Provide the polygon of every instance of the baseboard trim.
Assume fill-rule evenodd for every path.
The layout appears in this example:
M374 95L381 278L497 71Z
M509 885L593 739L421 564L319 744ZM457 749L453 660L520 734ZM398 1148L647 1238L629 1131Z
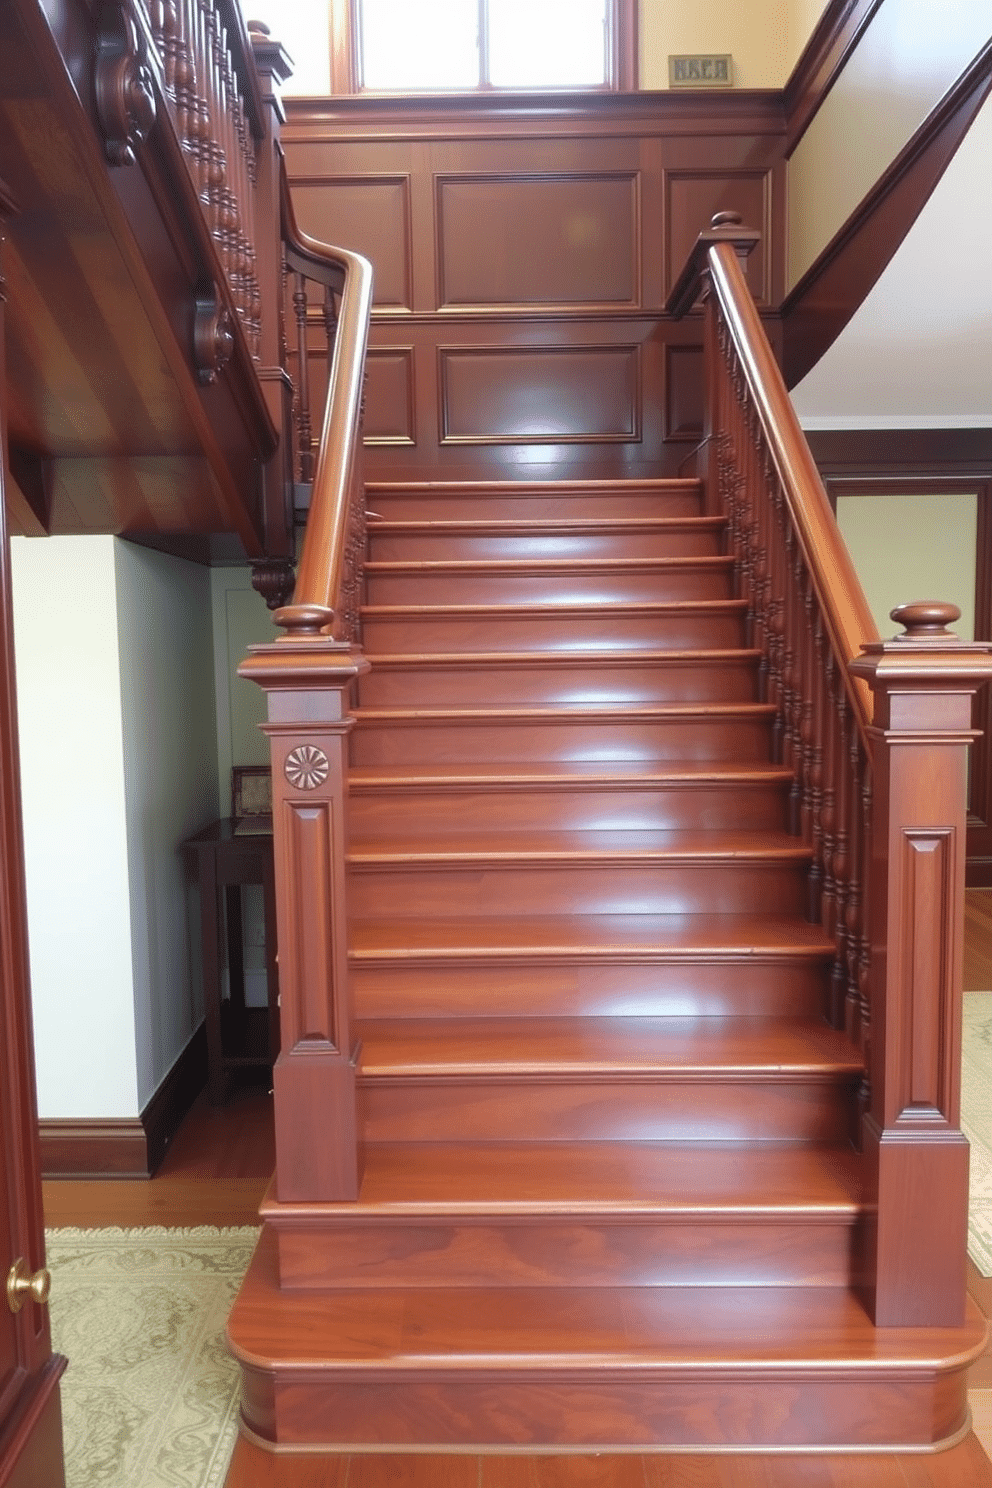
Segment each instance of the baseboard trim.
M151 1177L160 1164L180 1124L207 1081L206 1029L202 1023L138 1117L113 1119L72 1119L42 1118L39 1123L42 1177L47 1178L102 1179L134 1179Z

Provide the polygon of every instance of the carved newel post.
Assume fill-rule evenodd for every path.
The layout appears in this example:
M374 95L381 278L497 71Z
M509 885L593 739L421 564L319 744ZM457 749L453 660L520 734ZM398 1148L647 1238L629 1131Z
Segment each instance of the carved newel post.
M260 684L267 692L268 722L262 728L270 738L279 974L281 1050L274 1071L277 1197L282 1202L343 1200L357 1198L360 1176L355 1101L358 1048L353 1039L348 973L345 891L347 735L353 724L349 696L353 680L369 667L358 650L320 633L334 615L315 606L296 606L276 613L277 623L292 623L292 633L274 643L252 647L238 674Z
M963 644L947 627L960 616L954 605L923 601L897 607L891 618L906 627L903 635L867 646L851 668L874 692L874 720L870 731L874 782L871 835L869 1015L868 1048L870 1095L861 1135L878 1202L866 1234L865 1277L877 1326L959 1325L965 1310L969 1147L960 1129L960 1064L967 767L974 693L992 674L992 646Z

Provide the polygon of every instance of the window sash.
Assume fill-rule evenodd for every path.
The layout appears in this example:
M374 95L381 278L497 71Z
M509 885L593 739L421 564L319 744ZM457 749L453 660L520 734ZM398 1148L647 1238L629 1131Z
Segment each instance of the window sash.
M637 87L637 0L609 0L608 18L609 55L607 59L607 79L605 83L517 90L504 87L496 87L488 81L487 28L483 18L489 0L478 0L480 12L480 80L469 92L548 91L634 91ZM360 41L359 0L331 0L331 92L352 94L365 91L360 75ZM425 96L442 96L455 90L448 88L425 89ZM415 89L393 90L388 92L417 93Z

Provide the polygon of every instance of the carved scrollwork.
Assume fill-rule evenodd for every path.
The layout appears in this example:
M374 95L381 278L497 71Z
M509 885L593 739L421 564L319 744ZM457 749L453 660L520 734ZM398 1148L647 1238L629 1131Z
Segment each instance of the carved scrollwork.
M194 361L200 382L206 385L214 383L219 373L230 359L234 345L234 337L230 313L222 303L216 287L212 286L207 290L197 295L193 335L193 349Z
M105 154L112 165L127 165L135 163L137 146L147 137L156 117L156 102L151 71L146 62L144 40L131 11L130 0L113 0L102 7L97 33L94 79L96 104L104 139Z
M252 566L251 579L253 588L264 598L269 609L275 610L289 603L295 586L295 572L293 559L288 558L265 558L254 562Z
M284 771L287 779L295 788L306 791L315 789L326 781L329 771L329 762L325 753L314 745L301 745L292 750L285 760Z

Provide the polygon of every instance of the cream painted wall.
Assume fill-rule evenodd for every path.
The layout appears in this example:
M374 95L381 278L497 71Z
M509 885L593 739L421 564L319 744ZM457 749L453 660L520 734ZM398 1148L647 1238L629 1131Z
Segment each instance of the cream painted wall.
M640 87L647 90L668 88L668 56L689 53L732 53L735 86L747 88L779 88L784 85L824 5L808 0L728 0L695 0L690 4L672 4L670 0L640 0Z
M100 536L12 541L14 608L33 1004L40 1116L51 1118L136 1118L181 1051L203 1014L197 955L190 956L186 894L177 847L182 838L217 814L217 785L209 574L205 569Z
M989 0L958 0L935 11L934 0L887 0L879 9L790 160L788 177L789 209L788 286L796 284L944 94L988 40L992 26Z
M131 1118L139 1115L129 887L114 539L93 537L12 540L13 593L31 969L39 1108L41 1116Z
M838 496L837 520L852 557L881 636L885 639L899 632L899 627L889 618L891 610L901 603L922 599L939 599L958 604L963 614L953 629L964 640L973 641L977 524L977 497L972 494L939 495L910 493L900 494Z
M138 1099L143 1107L203 1019L203 1002L198 945L191 955L188 888L177 845L219 814L210 570L124 542L115 543L116 584L134 995Z

